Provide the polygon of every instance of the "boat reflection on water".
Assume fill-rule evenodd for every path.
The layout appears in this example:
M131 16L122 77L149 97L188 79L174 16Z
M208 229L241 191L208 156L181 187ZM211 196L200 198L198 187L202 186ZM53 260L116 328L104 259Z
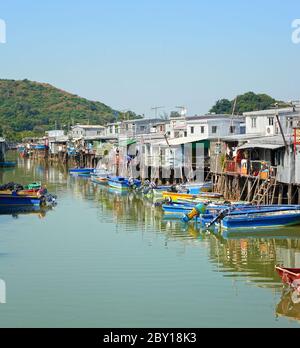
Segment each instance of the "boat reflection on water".
M24 215L36 215L40 218L44 218L49 211L52 210L52 207L29 206L13 207L6 207L0 206L0 216L6 215L11 216L14 218L19 218L19 216Z
M251 239L263 238L266 239L300 239L300 232L299 228L293 227L286 227L284 228L279 230L275 229L271 230L259 230L259 229L251 231L229 231L231 230L224 231L220 234L222 238L230 240L231 239L246 239L244 238Z
M292 288L288 288L284 287L280 301L276 307L276 316L281 317L285 317L294 320L300 321L300 292Z

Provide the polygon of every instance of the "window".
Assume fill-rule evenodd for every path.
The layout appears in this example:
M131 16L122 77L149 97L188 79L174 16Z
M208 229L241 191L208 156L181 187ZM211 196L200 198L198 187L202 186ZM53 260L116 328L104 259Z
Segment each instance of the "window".
M184 132L184 137L187 137L187 131Z
M194 134L194 127L190 127L190 133L193 134Z
M236 132L236 127L234 126L230 126L230 133L233 134Z
M113 128L114 127L110 126L110 131L111 135L113 132Z
M97 131L97 135L101 135L103 133L101 131Z
M115 134L118 134L119 133L119 129L118 126L115 126Z
M140 126L140 131L143 131L141 132L145 131L146 127L144 126Z
M256 117L252 117L251 120L251 126L252 128L256 128L257 126L257 118Z
M129 125L127 123L125 129L126 127L126 131L130 130L129 129Z
M160 126L160 132L163 132L164 128L163 130L163 126Z
M212 126L212 133L215 134L217 133L217 126Z
M203 126L201 126L201 134L204 134L205 130L205 127Z
M268 118L269 126L273 126L274 124L274 117L270 117Z

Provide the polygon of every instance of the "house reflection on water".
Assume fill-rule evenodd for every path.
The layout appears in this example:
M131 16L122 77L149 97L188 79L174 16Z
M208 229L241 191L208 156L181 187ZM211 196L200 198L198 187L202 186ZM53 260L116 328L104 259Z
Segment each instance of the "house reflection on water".
M164 236L164 242L165 246L174 241L180 242L182 246L182 254L186 253L187 246L200 247L207 249L210 262L215 266L215 271L219 272L221 276L231 278L235 281L244 281L251 286L256 286L270 289L270 293L279 297L283 288L281 280L274 269L277 264L282 264L288 267L300 267L300 234L298 228L286 228L282 230L263 232L253 232L240 234L228 233L223 234L208 232L202 232L193 224L186 225L177 220L165 219L160 208L155 206L151 200L146 200L143 196L132 193L123 193L94 185L84 179L74 181L76 195L81 195L83 199L88 199L96 202L99 212L99 222L103 222L104 215L109 222L113 221L117 227L122 225L121 233L141 233L142 238L148 242L153 237L153 233L146 234L150 231ZM300 305L292 302L286 291L281 296L280 303L276 304L276 312L289 316L292 312L294 318L300 319ZM292 298L295 302L295 293Z

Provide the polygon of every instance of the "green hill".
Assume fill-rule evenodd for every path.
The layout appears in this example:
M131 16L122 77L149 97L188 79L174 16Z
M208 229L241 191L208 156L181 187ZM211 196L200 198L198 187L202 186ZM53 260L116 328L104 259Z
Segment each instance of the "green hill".
M27 80L18 81L12 80L0 80L0 134L11 140L19 140L24 137L39 136L43 135L46 130L54 129L56 127L62 129L67 129L73 124L79 123L86 124L103 124L121 119L125 115L100 102L90 101L56 88L48 84L34 82ZM134 118L138 117L135 113L129 112L125 114L127 118Z
M291 106L281 101L277 101L273 98L266 94L256 94L252 92L248 92L238 96L236 100L235 114L241 114L244 112L246 112L269 109L275 106L275 103L278 103L279 107L284 107ZM210 111L210 112L218 114L232 114L233 108L234 108L235 100L222 99L217 101Z

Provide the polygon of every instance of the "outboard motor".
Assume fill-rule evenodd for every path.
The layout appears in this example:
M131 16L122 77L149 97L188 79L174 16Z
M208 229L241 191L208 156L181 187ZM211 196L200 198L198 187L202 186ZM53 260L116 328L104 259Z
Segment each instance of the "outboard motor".
M182 220L183 222L187 222L191 221L194 217L197 217L201 215L206 213L207 207L207 205L203 203L201 203L197 205L192 210L190 213L186 214L185 215Z

